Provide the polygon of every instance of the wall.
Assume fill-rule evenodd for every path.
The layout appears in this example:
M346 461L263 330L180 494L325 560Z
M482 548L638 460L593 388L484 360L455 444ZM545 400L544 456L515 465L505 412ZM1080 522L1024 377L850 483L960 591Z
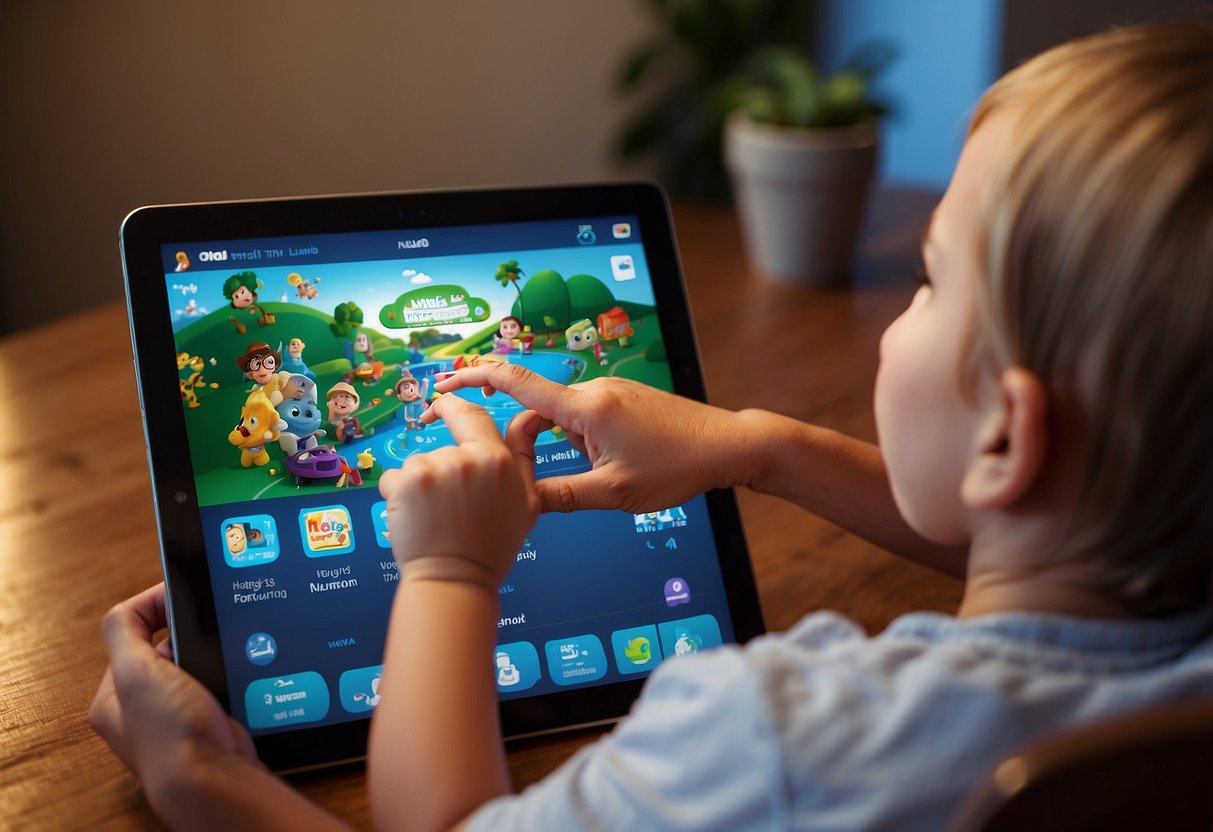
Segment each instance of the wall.
M31 0L0 5L0 333L122 296L116 232L123 215L140 204L279 195L589 180L644 175L647 169L620 170L608 154L613 131L631 105L612 94L611 81L623 53L650 29L646 0L571 3L558 0L464 0L458 3L376 0L339 4L317 0L217 0L203 4L135 0ZM943 190L958 154L969 109L1002 68L1054 42L1114 21L1211 15L1211 0L821 0L820 59L835 68L864 40L887 36L902 53L880 85L898 111L886 124L882 175L887 182Z
M571 3L531 0L431 3L376 0L346 4L312 0L186 3L128 0L0 3L0 172L0 332L122 296L117 230L124 215L141 204L261 196L600 179L628 175L611 163L607 146L624 107L609 87L622 51L648 27L647 16L639 3Z

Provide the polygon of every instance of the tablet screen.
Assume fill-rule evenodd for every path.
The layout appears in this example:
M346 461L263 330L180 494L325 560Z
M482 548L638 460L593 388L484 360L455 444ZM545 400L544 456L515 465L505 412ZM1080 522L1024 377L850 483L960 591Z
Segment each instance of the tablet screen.
M411 531L389 527L377 480L412 456L454 443L445 424L420 422L438 381L462 367L484 362L518 363L562 385L615 376L674 391L670 340L690 341L689 331L670 331L670 314L661 314L645 227L637 214L615 213L543 219L205 239L169 238L158 243L165 308L151 310L136 286L131 287L132 318L160 312L173 334L159 360L175 362L191 489L175 499L195 506L228 707L256 738L367 720L377 705L386 623L399 576L390 541ZM526 538L500 591L497 645L489 668L504 701L568 702L580 690L638 682L660 663L752 635L752 624L737 632L709 499L701 497L639 515L609 510L543 515ZM590 466L560 430L541 433L536 442L536 478L572 474ZM522 407L505 395L462 389L454 393L486 408L501 431ZM506 732L566 727L533 720L523 702ZM154 471L157 427L148 422ZM476 523L476 516L450 516L450 524Z

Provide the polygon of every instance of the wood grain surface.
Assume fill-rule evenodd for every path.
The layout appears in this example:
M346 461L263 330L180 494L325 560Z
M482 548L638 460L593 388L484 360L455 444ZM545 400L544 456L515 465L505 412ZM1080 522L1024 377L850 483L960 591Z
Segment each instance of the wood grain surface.
M0 829L139 829L160 827L143 800L139 785L87 725L87 707L106 664L99 623L106 608L161 579L150 488L124 307L110 304L0 341L0 545ZM745 260L736 219L728 207L679 205L674 216L711 400L725 408L762 407L874 440L871 399L880 331L908 304L919 239L935 200L930 194L884 190L876 194L852 285L831 290L773 283L750 271ZM775 498L742 492L740 502L768 629L785 629L808 611L836 608L876 633L898 614L915 609L954 610L960 596L960 583L907 563ZM294 779L301 791L361 828L371 828L361 766ZM587 732L510 744L509 762L516 788L537 781L600 732Z

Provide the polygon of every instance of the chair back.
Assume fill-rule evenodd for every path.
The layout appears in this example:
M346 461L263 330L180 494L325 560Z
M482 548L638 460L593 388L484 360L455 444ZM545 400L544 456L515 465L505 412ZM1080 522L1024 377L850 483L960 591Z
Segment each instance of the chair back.
M1026 745L1004 761L972 792L952 821L951 832L1003 832L1010 829L1037 832L1128 829L1213 830L1213 699L1161 706L1077 728Z

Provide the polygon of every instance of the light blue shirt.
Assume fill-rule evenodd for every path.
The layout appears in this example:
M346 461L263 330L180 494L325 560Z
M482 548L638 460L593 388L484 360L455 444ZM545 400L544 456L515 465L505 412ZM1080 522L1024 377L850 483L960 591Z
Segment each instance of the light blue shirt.
M493 800L474 815L469 828L481 830L593 830L700 829L751 830L938 830L945 825L969 790L1015 747L1044 733L1148 705L1213 693L1213 609L1171 619L1103 620L1016 612L962 620L936 613L914 613L895 620L880 636L870 639L856 623L831 612L811 614L790 631L664 663L656 669L629 716L602 740L581 750L552 775L517 795Z

